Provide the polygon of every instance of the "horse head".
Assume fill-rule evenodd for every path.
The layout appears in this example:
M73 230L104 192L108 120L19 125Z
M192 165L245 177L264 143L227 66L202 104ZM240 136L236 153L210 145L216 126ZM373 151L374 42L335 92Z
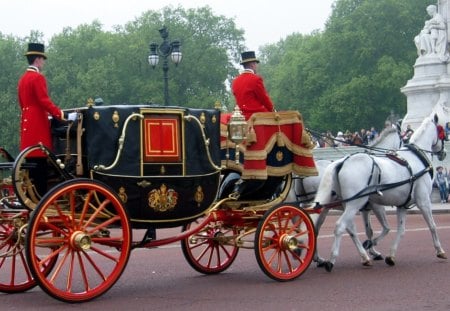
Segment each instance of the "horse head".
M444 160L446 156L446 151L444 147L445 132L443 127L439 123L439 119L436 113L432 116L425 118L420 126L412 135L410 140L410 144L414 144L419 148L423 150L436 155L440 161Z

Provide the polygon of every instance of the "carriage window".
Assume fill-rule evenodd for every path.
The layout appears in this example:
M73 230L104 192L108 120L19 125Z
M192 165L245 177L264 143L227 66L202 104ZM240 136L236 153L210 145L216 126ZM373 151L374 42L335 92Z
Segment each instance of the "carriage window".
M143 141L143 160L147 163L153 163L157 162L162 163L167 163L182 162L182 157L180 119L180 115L160 114L146 114L143 123L143 133L142 137Z

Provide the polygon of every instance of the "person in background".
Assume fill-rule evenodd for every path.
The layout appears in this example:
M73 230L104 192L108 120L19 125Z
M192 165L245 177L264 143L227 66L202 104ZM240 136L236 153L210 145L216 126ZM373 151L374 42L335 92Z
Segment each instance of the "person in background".
M238 77L236 77L232 83L232 92L240 109L246 120L248 120L253 113L258 112L270 112L274 111L274 106L267 92L262 78L257 73L257 67L260 61L256 58L254 50L241 53L241 64L244 68Z
M28 67L18 82L18 98L21 111L20 130L20 150L41 143L52 151L52 140L49 116L61 120L65 119L63 112L59 107L53 103L48 94L46 78L41 72L43 70L47 57L44 49L44 45L39 43L29 43L27 51L25 55L28 62ZM45 194L47 187L47 172L46 155L38 150L28 155L27 162L34 163L36 167L30 170L30 178L32 179L37 191L41 195Z
M413 133L414 133L413 129L412 129L410 124L408 124L406 129L404 133L403 132L401 136L403 143L407 144L408 142L409 144L409 140Z
M344 135L342 131L338 131L335 141L336 147L341 147L345 145L345 140Z
M450 122L447 122L445 126L445 131L447 141L448 140L450 140Z
M447 201L447 189L446 174L444 174L443 168L442 166L438 166L436 169L437 173L435 177L435 183L439 190L441 201L441 203L446 203Z
M370 144L375 141L375 140L378 136L378 132L376 131L375 127L372 126L369 132L368 143Z
M363 144L363 140L359 133L356 131L355 131L352 137L351 144L352 145L361 145Z

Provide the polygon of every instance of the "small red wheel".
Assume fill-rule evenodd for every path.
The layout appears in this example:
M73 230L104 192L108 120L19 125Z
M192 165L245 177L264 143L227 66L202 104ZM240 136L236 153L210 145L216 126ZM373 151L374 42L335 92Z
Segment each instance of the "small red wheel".
M201 273L206 274L216 274L224 271L229 268L237 256L239 248L233 244L238 231L232 227L223 227L221 222L217 221L211 221L197 233L181 241L181 245L184 256L193 269ZM193 226L198 225L201 221L201 219L183 226L183 231L189 230Z
M6 213L1 213L0 232L0 291L10 293L22 292L30 289L37 285L32 277L27 265L23 250L23 243L24 239L22 234L14 223L10 216ZM23 218L23 225L24 227L27 221Z
M38 285L33 278L27 264L24 251L25 236L28 219L28 212L8 212L2 211L0 214L0 292L13 293L24 292ZM54 265L55 259L42 266L43 273L48 273Z
M55 187L43 197L33 213L28 227L26 254L29 267L32 274L42 289L54 298L67 302L84 302L95 298L105 293L118 279L124 270L128 261L131 248L131 229L126 211L123 207L120 200L109 187L97 181L86 179L74 179L63 183ZM56 258L54 268L48 273L42 273L42 267ZM48 250L52 251L44 256L40 255Z
M292 205L282 205L273 207L266 212L258 225L255 235L255 253L258 264L264 273L271 278L278 281L288 281L296 278L306 271L310 264L313 258L316 246L316 238L314 226L312 220L306 212L300 208Z

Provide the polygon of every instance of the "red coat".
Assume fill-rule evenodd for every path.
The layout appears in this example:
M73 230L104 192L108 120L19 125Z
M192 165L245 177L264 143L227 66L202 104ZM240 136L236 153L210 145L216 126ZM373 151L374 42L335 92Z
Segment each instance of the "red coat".
M48 95L46 79L42 74L37 71L35 67L29 67L20 79L18 83L18 97L21 110L20 137L20 150L33 145L41 143L52 150L52 140L50 126L49 115L58 119L62 119L62 111L53 103ZM36 157L43 156L40 152L29 155Z
M236 102L246 119L247 121L251 115L256 112L270 112L274 110L274 106L265 88L262 78L251 71L246 70L234 80L232 84L232 90L236 100Z

